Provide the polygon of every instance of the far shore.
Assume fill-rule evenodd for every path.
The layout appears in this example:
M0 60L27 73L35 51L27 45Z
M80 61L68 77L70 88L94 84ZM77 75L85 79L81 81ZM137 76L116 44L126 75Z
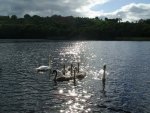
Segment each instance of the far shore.
M37 38L33 39L14 39L16 38L12 39L14 38L6 39L0 39L0 43L10 43L14 42L12 43L23 42L43 42L52 41L50 42L55 41L150 41L150 37L119 37L114 40L108 40L110 39L106 40L99 40L95 39L89 40L90 39L86 40L84 37L83 39L81 38L82 39L76 38L78 39L74 38L70 39L63 39L65 40L54 39L56 40L48 38L44 39L40 38L42 39L39 38L35 39Z

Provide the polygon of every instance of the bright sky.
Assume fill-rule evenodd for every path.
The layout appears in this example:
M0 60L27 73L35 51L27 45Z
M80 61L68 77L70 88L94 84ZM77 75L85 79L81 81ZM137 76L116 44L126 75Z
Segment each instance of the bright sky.
M150 18L150 0L0 0L0 15L16 15L20 17L21 17L25 14L35 15L44 16L50 16L55 14L65 16L74 16L89 17L93 17L97 16L103 18L103 17L114 18L121 18L125 21L134 21L140 19L145 19Z
M138 3L150 4L150 0L110 0L110 1L106 3L101 5L102 4L98 4L93 7L92 6L92 10L93 10L97 11L102 10L107 13L110 12L114 11L121 8L123 6L128 5L132 3L140 4Z

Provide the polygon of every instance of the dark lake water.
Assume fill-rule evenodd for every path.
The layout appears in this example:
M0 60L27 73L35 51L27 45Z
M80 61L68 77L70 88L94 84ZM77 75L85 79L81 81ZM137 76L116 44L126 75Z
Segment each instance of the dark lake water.
M0 43L0 113L101 113L150 113L150 42L121 42L113 41L115 42L95 41L78 41L64 42L61 41L57 42L34 42L4 43ZM48 58L50 54L52 59L51 64L53 69L61 70L63 68L63 64L67 64L65 65L69 67L71 62L75 66L77 66L77 62L80 62L81 71L85 71L87 75L86 78L77 81L76 86L73 85L73 81L65 82L60 82L56 84L53 81L54 76L52 75L49 76L49 72L41 73L37 73L35 69L41 65L48 65ZM106 81L105 85L101 82L103 67L104 64L106 64Z

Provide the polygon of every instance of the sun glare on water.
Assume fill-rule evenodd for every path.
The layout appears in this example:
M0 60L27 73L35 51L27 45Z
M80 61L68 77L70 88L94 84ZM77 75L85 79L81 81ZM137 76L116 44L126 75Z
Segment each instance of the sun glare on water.
M74 87L73 88L72 90L67 90L66 94L64 90L63 92L63 89L61 89L58 91L61 96L62 94L64 98L65 97L67 99L66 102L65 101L62 105L62 110L61 108L60 113L84 113L82 112L88 113L92 110L89 108L88 107L87 101L91 98L91 94L89 94L86 90L80 91Z

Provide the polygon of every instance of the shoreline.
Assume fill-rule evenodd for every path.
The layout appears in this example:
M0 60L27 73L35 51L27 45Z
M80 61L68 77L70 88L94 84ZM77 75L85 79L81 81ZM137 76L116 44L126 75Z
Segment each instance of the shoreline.
M49 41L50 42L54 42L59 41L57 42L62 41L150 41L150 38L146 37L145 39L145 36L142 40L142 38L137 38L139 37L135 38L134 38L131 40L121 39L123 40L119 39L121 40L117 39L119 40L99 40L95 39L91 40L79 39L69 39L61 40L55 39L57 40L47 39L49 38L45 39L10 39L12 38L8 39L0 39L0 43L13 43L28 42L45 42Z

